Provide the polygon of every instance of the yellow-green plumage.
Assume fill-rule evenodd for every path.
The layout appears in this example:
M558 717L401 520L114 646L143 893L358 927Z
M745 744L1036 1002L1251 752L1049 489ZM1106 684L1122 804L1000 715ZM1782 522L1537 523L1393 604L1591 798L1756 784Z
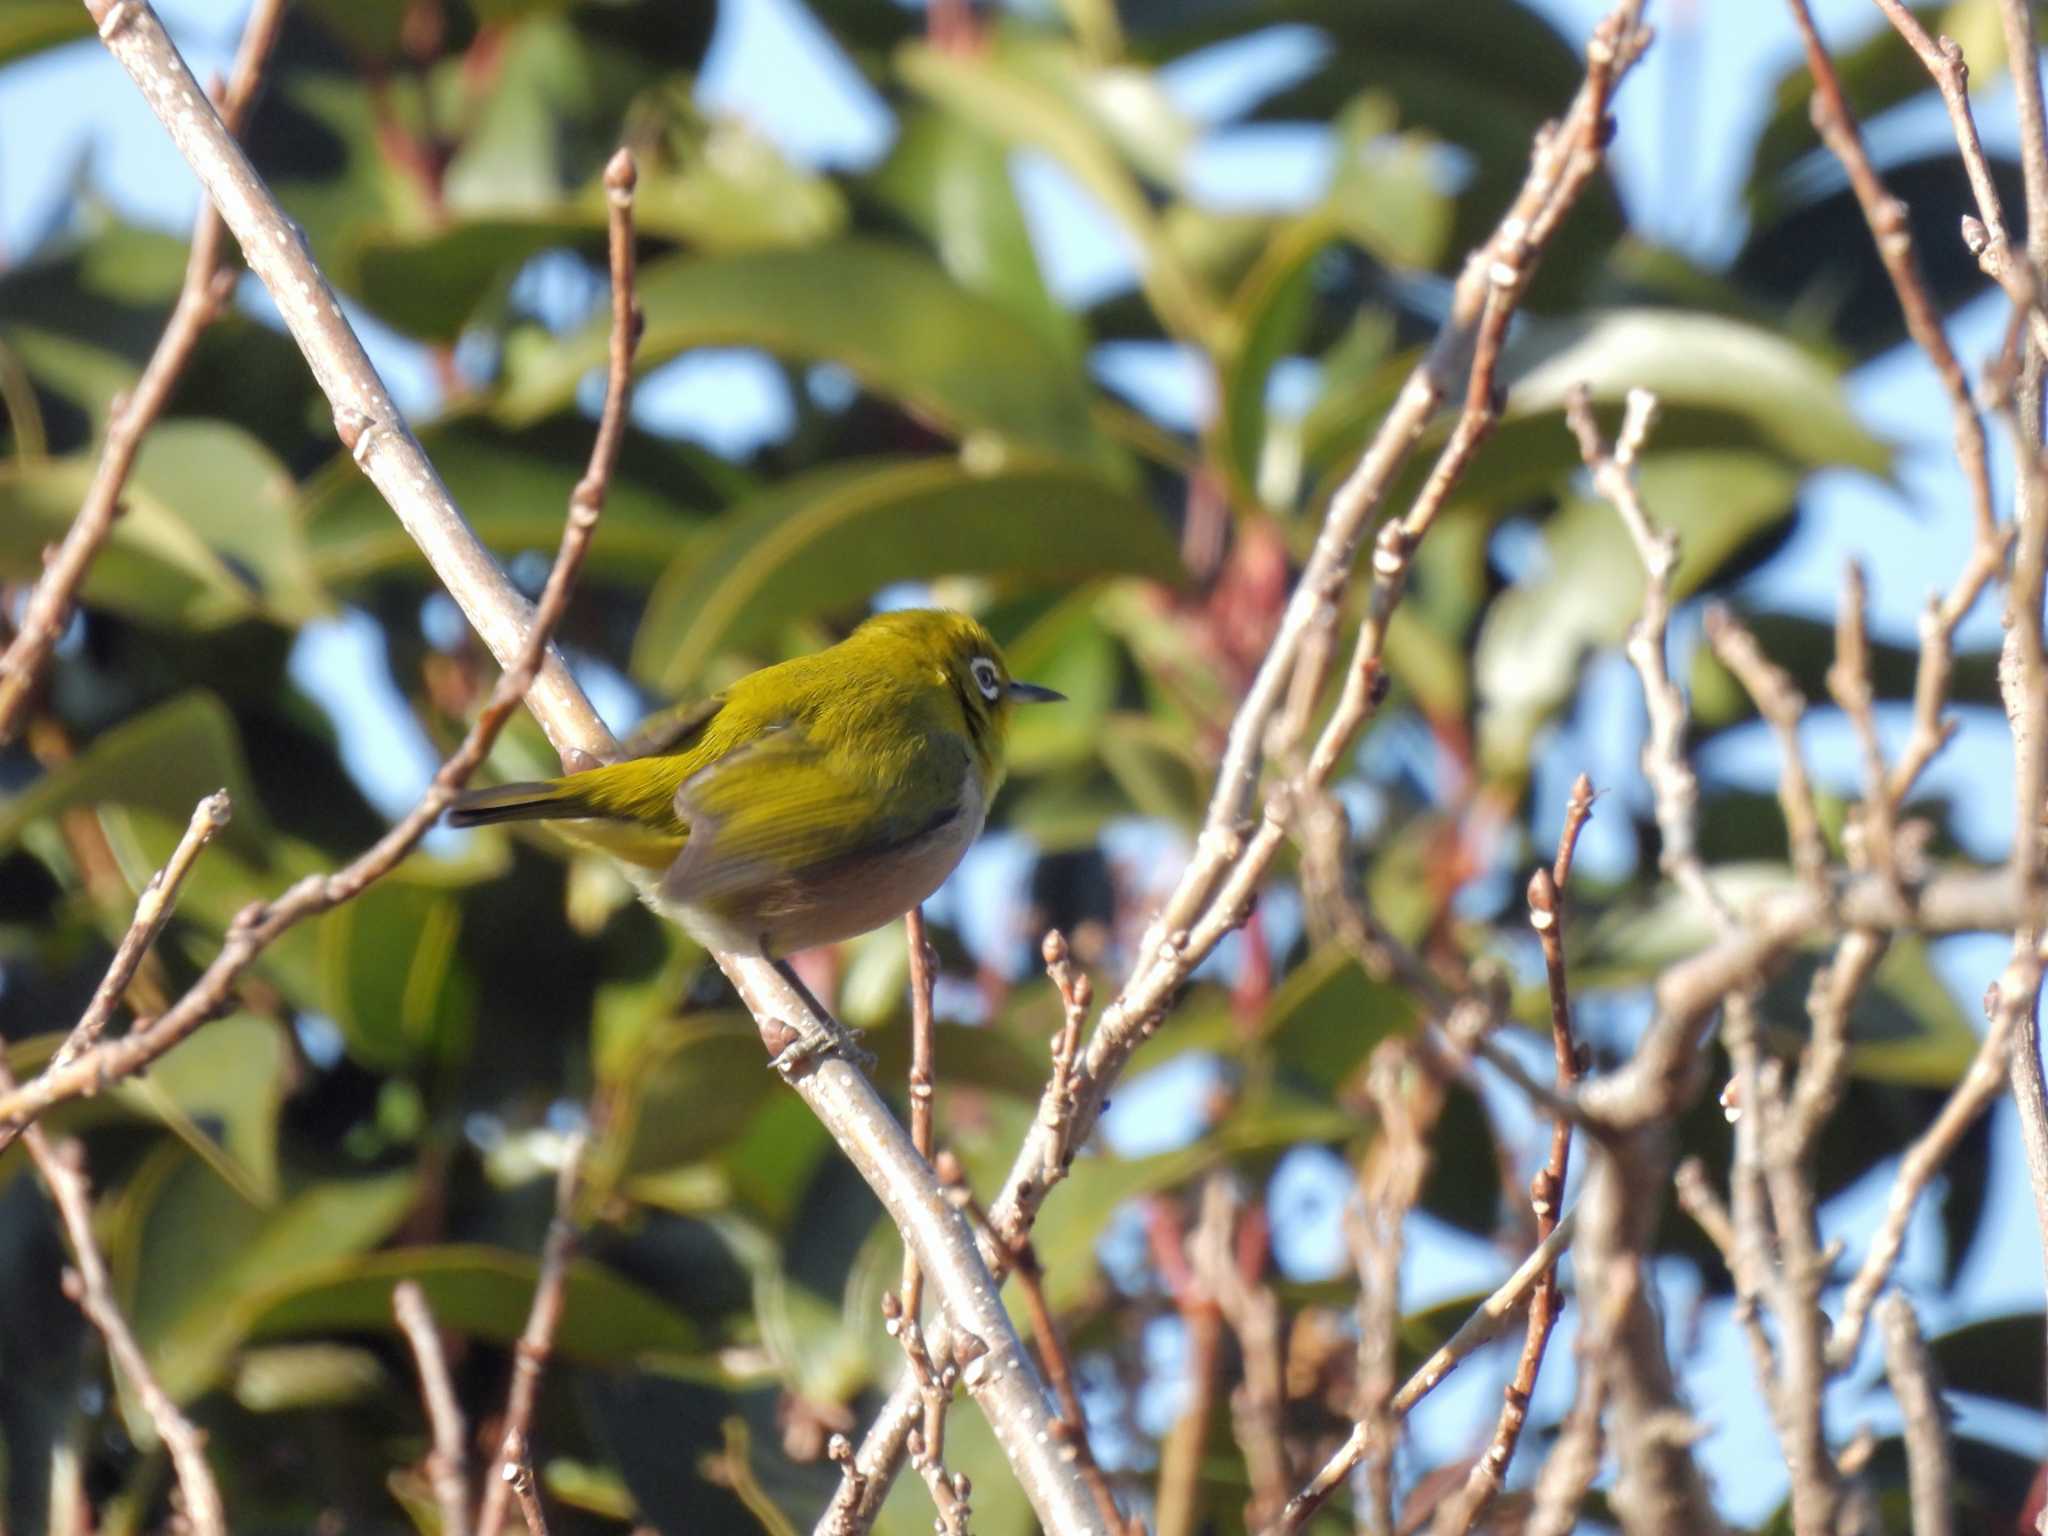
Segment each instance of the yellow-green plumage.
M782 955L877 927L932 894L971 843L1002 780L1009 713L1015 702L1058 696L1012 679L992 638L976 620L946 611L914 610L876 616L835 647L751 673L692 714L670 750L546 782L471 790L449 812L454 826L515 819L574 820L572 835L662 877L650 898L709 945L730 951Z

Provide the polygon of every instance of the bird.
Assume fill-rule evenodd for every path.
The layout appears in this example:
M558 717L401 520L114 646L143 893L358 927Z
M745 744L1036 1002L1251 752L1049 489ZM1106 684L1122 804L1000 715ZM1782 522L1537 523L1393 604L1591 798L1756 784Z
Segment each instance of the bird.
M675 718L662 751L557 778L466 790L445 817L456 828L519 820L564 821L563 832L630 865L649 904L713 951L776 960L879 928L936 892L976 838L1005 776L1007 737L1015 705L1064 700L1054 689L1013 679L997 642L978 620L949 609L905 609L874 615L834 646L757 670Z

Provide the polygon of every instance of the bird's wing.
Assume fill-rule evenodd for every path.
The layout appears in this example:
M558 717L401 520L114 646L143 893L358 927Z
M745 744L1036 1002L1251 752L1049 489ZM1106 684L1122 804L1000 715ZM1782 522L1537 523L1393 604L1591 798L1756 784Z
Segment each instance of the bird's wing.
M792 724L769 730L687 779L674 796L676 813L690 828L688 843L662 881L662 896L681 905L715 903L720 897L771 880L825 870L845 860L886 852L933 832L961 811L962 793L891 794L852 773L809 738L801 726Z

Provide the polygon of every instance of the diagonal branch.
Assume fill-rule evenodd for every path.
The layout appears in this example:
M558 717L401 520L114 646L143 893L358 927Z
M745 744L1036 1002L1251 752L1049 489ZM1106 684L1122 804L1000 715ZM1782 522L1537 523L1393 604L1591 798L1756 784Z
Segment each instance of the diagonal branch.
M36 684L63 629L73 601L120 514L120 497L147 433L164 408L203 333L224 310L235 286L233 270L223 264L224 228L211 200L202 195L180 291L164 330L133 388L116 399L110 413L100 460L72 524L31 593L15 637L0 659L0 746L14 738ZM220 98L221 116L228 135L240 134L260 86L283 16L286 0L258 0L246 24L228 82Z

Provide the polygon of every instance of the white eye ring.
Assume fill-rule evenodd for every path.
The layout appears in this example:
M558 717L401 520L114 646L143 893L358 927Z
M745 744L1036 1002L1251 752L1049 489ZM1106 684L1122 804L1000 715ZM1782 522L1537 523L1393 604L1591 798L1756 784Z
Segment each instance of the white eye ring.
M970 670L977 686L986 699L994 702L1002 692L999 672L995 664L987 657L975 657L970 664Z

